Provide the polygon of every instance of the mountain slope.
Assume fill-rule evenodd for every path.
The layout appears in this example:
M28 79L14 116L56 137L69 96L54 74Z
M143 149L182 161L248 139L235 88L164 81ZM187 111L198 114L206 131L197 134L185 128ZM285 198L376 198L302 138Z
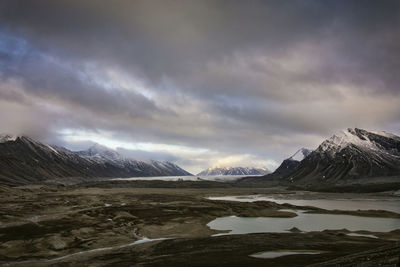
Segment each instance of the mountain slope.
M268 176L273 177L283 177L293 172L300 164L300 162L312 152L313 151L305 148L301 148L292 156L284 160L281 164L273 173Z
M114 162L123 161L124 159L120 154L115 151L111 150L106 147L102 146L98 144L95 144L86 150L77 152L75 153L83 157L88 158L99 161L112 161Z
M191 175L190 173L184 170L175 164L168 162L153 161L147 162L139 161L124 157L117 152L109 149L106 147L96 144L84 151L75 152L82 157L95 162L102 165L116 166L120 169L118 174L112 175L115 176L121 177L148 176L184 176Z
M209 168L197 174L197 175L202 176L207 176L228 175L265 175L269 171L265 168L259 168L239 167L224 167L226 168L220 167L216 167L214 168Z
M295 184L333 184L349 182L356 180L377 177L383 177L400 175L400 137L383 132L371 132L357 128L353 129L350 128L337 134L326 140L314 151L304 159L286 179Z
M0 183L11 185L38 183L56 178L71 177L134 177L186 175L191 175L173 163L152 161L148 163L124 158L115 152L98 146L93 147L86 151L74 152L68 150L60 147L46 145L24 136L18 137L14 137L3 135L0 138Z
M91 162L78 156L67 150L58 150L57 148L45 145L35 141L27 137L22 136L12 139L8 138L1 141L0 146L0 179L2 183L9 184L25 184L43 181L55 177L73 177L79 176L86 177L94 174L92 169L87 169L91 166ZM78 168L75 166L81 166Z

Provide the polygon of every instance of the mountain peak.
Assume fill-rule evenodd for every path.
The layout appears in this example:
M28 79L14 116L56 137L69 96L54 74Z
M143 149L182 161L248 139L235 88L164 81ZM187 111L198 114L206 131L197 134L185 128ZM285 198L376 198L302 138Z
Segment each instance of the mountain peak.
M91 158L105 159L108 160L122 160L123 158L119 153L109 148L104 146L97 143L96 143L90 147L86 150L82 151L79 152L80 155Z
M111 149L105 146L101 145L97 143L94 144L87 149L90 151L92 151L98 153L102 152L111 151Z
M394 176L400 175L400 137L384 132L374 132L356 128L350 128L337 133L320 144L317 150L306 158L291 172L285 174L287 179L291 182L295 182L299 184L320 185L325 184L351 181L353 179L364 179Z
M312 153L312 150L305 148L301 148L294 154L290 157L284 160L280 165L273 173L273 175L278 176L280 177L290 173L296 169L300 164L302 160Z
M320 152L326 152L334 154L351 145L356 146L361 148L365 148L369 149L376 150L380 149L380 145L381 139L394 139L398 141L400 140L400 138L395 135L388 133L384 132L380 132L368 131L362 129L356 128L349 128L339 132L323 142L317 149Z
M15 141L19 136L7 134L0 134L0 143L3 143L11 141Z
M18 140L20 140L24 142L39 144L39 142L27 136L23 135L4 134L0 134L0 143L10 142L14 142Z

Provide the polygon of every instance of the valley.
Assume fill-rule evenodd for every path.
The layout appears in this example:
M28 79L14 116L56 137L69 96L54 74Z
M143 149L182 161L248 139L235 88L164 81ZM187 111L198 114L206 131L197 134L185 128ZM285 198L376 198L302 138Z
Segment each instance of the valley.
M0 266L39 267L153 267L231 266L314 267L400 267L400 34L400 1L322 0L262 0L240 1L218 0L125 0L102 1L40 0L34 1L0 0Z
M400 196L399 165L400 137L382 132L370 132L356 128L342 131L325 140L316 150L302 149L283 161L273 173L265 174L266 169L236 167L212 168L194 176L173 163L150 160L146 162L124 157L114 150L95 144L86 150L74 151L42 143L25 136L16 137L2 136L0 145L0 264L7 266L165 266L233 266L288 266L332 266L392 266L399 263L400 247Z
M143 188L128 186L120 187L104 182L102 188L95 185L47 186L1 187L0 230L0 263L6 266L49 266L57 265L76 266L86 265L98 266L159 266L167 264L175 266L186 266L189 260L193 266L217 265L222 266L247 264L256 265L282 266L289 262L294 266L307 266L314 263L320 266L330 266L322 263L333 260L354 263L351 259L357 256L357 263L370 263L372 260L359 260L360 252L371 251L368 255L377 255L373 258L376 262L395 261L395 253L399 252L400 231L392 229L386 232L351 229L322 229L300 232L305 229L289 228L282 232L272 232L263 230L257 233L228 234L228 230L217 230L209 225L215 219L232 216L240 218L266 218L282 220L292 220L297 218L296 210L311 212L316 216L323 214L334 216L341 213L368 221L368 218L400 221L400 214L392 210L380 210L384 206L376 206L374 210L366 209L358 210L354 208L340 212L336 209L324 209L307 205L301 206L286 204L284 200L301 200L316 201L320 199L328 201L356 199L361 202L376 201L380 203L400 203L400 198L392 193L351 194L294 192L278 188ZM249 255L266 251L293 250L311 250L325 251L321 254L298 254L270 259L249 257ZM250 202L225 200L231 196L236 196L244 201L250 197L255 201ZM259 196L268 197L268 201L264 200ZM207 199L211 197L223 199Z

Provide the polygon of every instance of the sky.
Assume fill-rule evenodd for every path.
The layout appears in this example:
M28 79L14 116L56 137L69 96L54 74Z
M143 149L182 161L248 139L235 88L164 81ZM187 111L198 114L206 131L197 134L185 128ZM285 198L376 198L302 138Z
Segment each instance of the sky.
M400 1L341 0L331 1L309 0L248 0L244 1L204 0L131 0L98 1L92 0L39 0L35 1L3 0L0 4L0 132L30 136L44 142L64 146L72 150L85 149L97 142L138 160L169 160L194 173L213 166L247 166L276 168L282 160L292 155L301 147L316 148L322 141L341 129L358 127L369 130L381 130L400 135Z

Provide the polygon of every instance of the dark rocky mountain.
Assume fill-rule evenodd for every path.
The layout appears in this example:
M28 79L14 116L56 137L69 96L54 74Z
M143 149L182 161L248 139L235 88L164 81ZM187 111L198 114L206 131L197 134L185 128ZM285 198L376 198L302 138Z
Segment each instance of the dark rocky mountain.
M260 168L240 167L215 167L213 168L209 168L197 174L197 175L202 176L209 176L228 175L264 175L268 173L268 169L264 168Z
M281 164L270 176L277 177L284 177L292 172L301 164L299 163L313 151L305 148L301 148L292 156L284 160Z
M138 177L159 176L192 175L173 163L155 161L145 162L124 158L116 152L97 145L93 146L88 151L73 152L61 147L46 145L24 136L14 137L7 135L0 135L0 183L10 185L38 183L56 178L73 177Z
M296 168L289 174L285 178L288 182L300 185L334 185L366 181L378 181L384 177L394 177L399 183L400 179L400 137L384 132L372 132L356 128L351 130L350 128L337 134L326 140L314 151L304 158Z
M386 132L374 132L356 128L352 129L349 128L338 133L321 143L319 147L313 151L305 150L304 159L299 156L299 151L293 156L283 161L281 165L272 173L261 177L247 177L240 180L241 183L265 183L264 186L288 185L302 189L306 189L328 191L353 191L364 192L394 190L400 189L400 137Z

